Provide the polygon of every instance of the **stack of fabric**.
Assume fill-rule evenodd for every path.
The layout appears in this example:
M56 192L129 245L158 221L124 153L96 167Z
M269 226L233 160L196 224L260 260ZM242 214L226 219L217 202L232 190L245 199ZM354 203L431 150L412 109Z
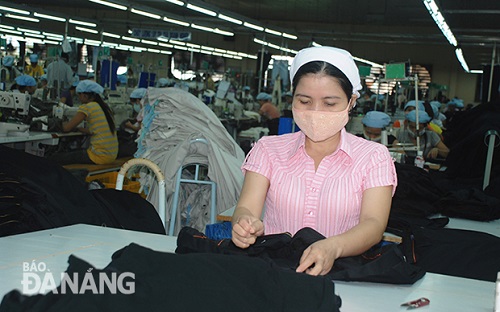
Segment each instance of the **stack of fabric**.
M170 220L169 211L171 207L175 188L175 177L180 166L196 163L208 165L208 178L217 183L217 214L233 207L236 203L243 183L243 175L240 168L245 157L243 151L230 135L214 113L209 109L207 105L191 94L178 88L153 88L149 87L144 100L143 120L138 140L138 149L135 156L149 159L158 165L164 173L166 182L167 215L165 220ZM209 221L209 207L210 189L205 186L194 186L184 183L182 189L178 209L186 222L180 223L202 230ZM158 187L153 183L147 199L156 207L158 206ZM181 226L176 226L175 234L179 231ZM195 194L196 198L190 197L189 193ZM205 139L207 143L196 139ZM181 221L177 216L177 225Z

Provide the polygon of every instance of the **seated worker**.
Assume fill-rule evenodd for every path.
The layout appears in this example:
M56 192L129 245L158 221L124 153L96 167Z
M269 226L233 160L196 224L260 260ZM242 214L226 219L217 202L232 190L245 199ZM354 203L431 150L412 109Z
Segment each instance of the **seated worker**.
M47 77L45 74L40 77L40 88L37 88L33 95L33 97L37 98L43 101L46 101L49 93L48 82Z
M294 93L292 110L294 118L301 131L277 136L265 136L258 140L247 156L242 166L245 175L242 190L232 218L232 241L237 247L246 248L255 243L257 236L288 232L293 235L302 228L309 227L327 237L310 245L302 254L295 272L303 272L310 275L325 275L331 270L336 259L361 254L380 241L386 228L392 199L397 183L397 177L393 161L387 148L377 143L365 140L349 133L344 128L349 119L349 113L356 103L361 85L358 69L350 53L341 49L323 46L303 49L295 56L290 68L291 85Z
M363 133L356 135L362 137L368 140L380 143L382 138L382 131L389 125L391 121L391 117L387 114L383 112L375 111L370 111L362 118L363 128ZM392 145L392 144L395 139L394 135L388 135L387 139L387 143Z
M76 86L78 85L79 81L75 81L72 85L68 90L62 90L60 96L60 102L72 107L78 99L74 97L76 97Z
M439 136L434 132L427 129L427 126L431 119L425 111L421 110L418 111L419 129L417 133L416 125L417 111L413 110L406 115L406 121L405 128L400 130L397 135L396 139L393 143L393 147L398 147L397 143L411 143L415 145L417 136L419 137L419 141L420 149L423 153L424 158L429 159L434 159L439 157L446 158L449 152L448 147L444 144ZM407 156L416 157L416 151L404 151Z
M416 109L416 102L415 100L411 100L406 103L404 107L404 113L405 117L410 111L412 111ZM396 120L393 124L393 128L401 128L403 125L404 127L405 119L401 120ZM424 101L419 101L419 110L424 111L425 111Z
M96 82L89 80L84 80L79 82L76 88L76 92L81 103L75 116L68 122L63 125L63 131L68 132L76 130L90 135L90 143L87 150L83 149L72 150L68 152L62 151L52 155L48 158L62 165L75 163L96 164L106 164L111 163L116 159L118 152L118 143L113 116L111 109L102 99L101 95L105 89ZM86 123L86 127L78 127L84 120Z
M146 88L137 88L132 91L130 98L130 102L133 106L133 114L132 118L124 120L121 124L118 133L119 148L118 157L131 156L137 151L137 143L134 141L137 139L137 135L141 127L142 119L142 112L141 114L142 106L141 101L146 94L147 90Z
M269 129L269 135L278 135L278 130L280 117L280 113L277 107L271 102L272 98L270 94L264 92L260 92L256 98L260 106L259 113L260 115L265 117L267 121L267 126Z
M13 84L15 83L15 79L16 77L21 75L22 73L18 70L14 64L15 60L14 56L8 55L7 55L3 57L2 62L2 66L0 69L0 82L4 82L5 84L5 91L8 91L13 90Z
M25 70L25 74L29 75L37 79L43 75L44 75L44 71L42 67L38 64L39 56L36 54L31 54L29 58L31 64L26 66Z
M13 86L15 89L14 88L13 92L28 93L31 95L36 91L36 85L37 85L36 81L33 77L29 75L23 74L24 75L17 76L15 79L15 83Z

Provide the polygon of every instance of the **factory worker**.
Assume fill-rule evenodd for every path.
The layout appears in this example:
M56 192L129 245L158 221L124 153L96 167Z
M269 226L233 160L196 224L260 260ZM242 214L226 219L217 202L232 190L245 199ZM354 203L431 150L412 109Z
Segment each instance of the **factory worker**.
M414 100L409 100L405 105L403 110L405 116L411 111L416 109L416 101ZM400 120L396 120L393 124L393 128L401 128L403 125L404 127L405 119L402 119ZM424 101L418 101L419 106L419 110L425 111Z
M137 132L139 131L142 120L142 114L140 114L142 107L142 99L145 97L147 90L146 88L137 88L132 91L130 98L130 102L133 106L133 119L128 119L125 124L125 128Z
M312 228L327 237L310 245L303 253L296 271L314 275L325 275L331 270L337 258L361 254L380 241L387 224L392 198L397 182L397 177L393 161L386 147L378 143L368 141L347 132L344 128L362 88L358 69L350 53L341 49L323 46L306 48L298 52L291 65L290 72L293 94L293 118L302 131L276 136L265 136L258 140L247 156L242 166L245 175L242 190L232 218L232 241L241 248L248 248L260 235L288 232L292 235L304 227Z
M26 92L32 95L36 90L36 85L37 85L36 81L33 77L29 75L24 74L15 78L15 84L16 90L12 90L15 92L26 93Z
M42 67L38 64L39 58L40 57L36 54L31 54L29 58L31 64L26 66L25 70L25 74L29 75L37 79L43 75L44 75L44 71Z
M399 131L393 144L396 148L398 143L411 143L416 145L416 138L419 137L420 150L423 151L423 156L426 158L446 158L449 152L448 148L442 141L439 135L433 131L428 130L427 125L431 121L431 117L423 110L418 110L418 122L419 126L417 131L417 111L413 110L406 115L407 126L403 129ZM416 157L416 151L404 151L407 156Z
M76 94L76 88L80 81L77 80L73 81L72 86L68 89L70 90L62 90L60 96L60 102L65 104L69 106L74 106L75 102L79 104L78 98Z
M366 113L362 120L363 128L363 133L357 136L363 137L368 140L376 142L381 142L382 138L382 131L389 125L391 121L391 117L387 114L383 112L377 111L370 111ZM391 144L396 138L392 135L388 135L387 140L387 144Z
M284 93L285 105L285 109L287 110L291 110L292 108L292 104L293 96L292 92L288 91Z
M0 82L4 82L5 84L5 90L11 90L12 87L15 82L15 78L20 75L22 74L14 65L15 59L13 56L9 55L3 57L2 62L2 66L0 69Z
M265 117L265 121L269 130L269 135L277 135L278 132L280 113L278 109L272 102L272 97L269 93L262 92L257 95L256 99L260 105L259 114L264 117Z
M118 157L131 156L137 151L137 145L136 141L141 125L143 116L142 113L142 99L145 97L147 90L146 88L137 88L132 91L130 98L130 102L133 107L133 113L132 118L127 119L122 122L119 128L118 132L118 136L119 148Z
M75 116L68 122L63 125L63 132L80 131L90 135L90 143L87 149L74 150L67 152L63 152L52 155L49 158L63 165L75 163L100 164L106 164L111 163L116 159L118 152L118 142L116 133L116 129L111 108L102 100L103 87L93 81L88 80L84 80L79 82L76 88L76 92L81 103ZM85 121L87 127L79 127Z
M242 92L240 102L244 104L251 103L255 102L254 101L254 99L250 92L251 90L252 89L248 86L244 86L242 90ZM250 105L253 106L253 105L254 104ZM252 109L247 109L250 110Z
M33 95L33 97L37 98L43 101L47 100L47 97L49 92L48 85L47 77L44 73L44 75L40 76L40 87L36 89L36 90Z

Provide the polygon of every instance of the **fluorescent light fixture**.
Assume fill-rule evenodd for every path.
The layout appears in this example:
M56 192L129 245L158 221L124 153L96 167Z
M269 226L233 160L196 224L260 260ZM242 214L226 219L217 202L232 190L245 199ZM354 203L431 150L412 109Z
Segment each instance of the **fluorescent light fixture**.
M135 38L131 37L123 36L121 38L124 40L135 42L140 42L140 39Z
M273 43L268 43L267 45L272 48L280 50L282 48L278 45L272 44Z
M102 35L105 36L114 38L118 38L122 37L120 35L106 32L102 32Z
M14 30L1 29L2 34L3 33L7 33L14 34L22 35L22 32Z
M174 19L169 18L167 17L163 17L163 19L166 23L167 22L180 25L182 26L189 27L190 23L185 22Z
M56 37L62 39L60 40L64 39L64 36L59 34L52 33L46 32L42 32L43 35L48 36Z
M265 32L268 33L279 36L283 35L281 34L283 33L267 28L265 28Z
M73 19L69 19L69 23L85 26L91 27L95 27L98 25L96 24L91 22L87 22Z
M33 43L43 44L43 40L38 38L32 38L32 35L28 36L25 36L24 39Z
M130 49L134 47L133 46L120 44L119 47L126 49Z
M186 45L192 48L199 48L202 46L195 44L191 43L187 43Z
M44 44L50 44L59 45L60 43L55 41L47 40L43 40Z
M106 46L113 47L113 48L119 45L116 43L106 42L102 42L102 46Z
M257 38L254 38L253 41L259 44L263 45L267 45L267 42L264 41Z
M201 49L212 51L216 50L214 49L216 48L205 46L201 46Z
M214 13L216 12L200 7L189 3L187 4L187 8L210 16L216 16L217 14L218 13Z
M461 48L457 48L455 51L455 53L460 63L464 70L468 73L470 71L466 61L463 55L462 49Z
M208 55L212 55L212 52L211 51L201 50L200 49L200 53L207 54Z
M185 45L186 43L181 41L171 40L169 40L169 42L175 45Z
M78 43L82 43L83 45L84 40L83 38L75 37L70 37L68 36L67 38L72 41L74 41Z
M173 53L170 51L161 50L160 53L163 54L169 54L169 55Z
M157 49L148 48L147 51L149 52L156 53L160 53L160 51L161 50Z
M384 66L380 64L374 62L361 58L353 56L353 59L357 61L365 63L371 65L373 67L379 68L383 68Z
M283 33L282 35L283 37L295 40L297 40L298 37L294 35L286 33Z
M17 28L18 31L22 31L26 33L26 32L29 33L30 33L30 35L34 33L35 34L41 34L41 32L39 31L28 29L23 28L19 27L17 27Z
M46 39L58 41L64 40L62 38L50 36L46 36Z
M194 24L191 24L191 27L197 29L203 30L209 32L213 32L213 29L208 27L203 26Z
M214 51L217 52L221 53L225 53L228 51L221 49L215 48Z
M244 22L243 25L244 26L260 31L263 31L264 29L263 27L256 25L246 22Z
M223 55L222 53L214 52L213 51L212 55L220 56L224 56Z
M321 47L322 45L317 43L313 41L311 44L312 46L317 47Z
M159 46L160 46L168 48L173 48L173 45L165 43L161 43L160 41Z
M46 19L58 21L62 22L66 22L66 20L65 18L49 15L36 12L34 12L34 16Z
M132 8L131 11L133 13L144 16L149 17L155 19L159 19L162 17L159 15L144 11Z
M237 55L238 53L234 51L228 50L225 52L228 54Z
M183 1L175 0L166 0L166 2L172 3L180 6L184 6L184 2Z
M469 74L470 73L477 74L483 74L483 70L470 70Z
M224 15L220 13L218 14L218 18L240 25L244 23L240 20L233 18L229 16Z
M16 28L11 26L5 25L1 25L0 23L0 29L6 29L13 30Z
M233 55L224 54L221 56L228 58L234 58Z
M141 42L141 43L153 45L158 45L158 43L154 41L151 41L142 39Z
M96 40L85 39L85 44L88 45L100 46L101 44L101 42Z
M423 0L423 2L427 9L429 13L450 44L456 47L458 45L457 41L452 32L447 24L438 7L434 0Z
M98 32L97 30L93 29L86 28L77 26L74 28L80 31L92 33L97 34Z
M7 11L16 13L20 14L29 15L30 13L29 11L17 9L4 6L0 6L0 10L3 11Z
M39 22L39 19L28 17L16 15L8 13L4 15L6 16L5 17L16 19L28 21L33 22Z
M24 35L26 36L38 38L42 39L46 37L40 34L28 33L25 32Z
M133 34L133 31L130 29L128 29L127 32L129 34Z
M103 5L115 8L121 10L127 10L127 7L122 5L113 3L111 2L100 0L90 0L88 1Z
M226 36L234 36L234 33L227 31L221 30L217 28L216 28L212 30L214 31L212 32Z
M184 50L188 50L188 48L184 46L174 45L174 49Z

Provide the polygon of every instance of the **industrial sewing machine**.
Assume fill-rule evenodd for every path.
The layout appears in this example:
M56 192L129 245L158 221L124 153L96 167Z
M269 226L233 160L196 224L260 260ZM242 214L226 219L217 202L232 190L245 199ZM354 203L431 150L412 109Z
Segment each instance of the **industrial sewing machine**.
M27 93L12 92L0 91L0 108L3 115L9 116L28 115L31 96ZM28 133L30 126L19 121L0 122L0 136L14 135L23 135Z

